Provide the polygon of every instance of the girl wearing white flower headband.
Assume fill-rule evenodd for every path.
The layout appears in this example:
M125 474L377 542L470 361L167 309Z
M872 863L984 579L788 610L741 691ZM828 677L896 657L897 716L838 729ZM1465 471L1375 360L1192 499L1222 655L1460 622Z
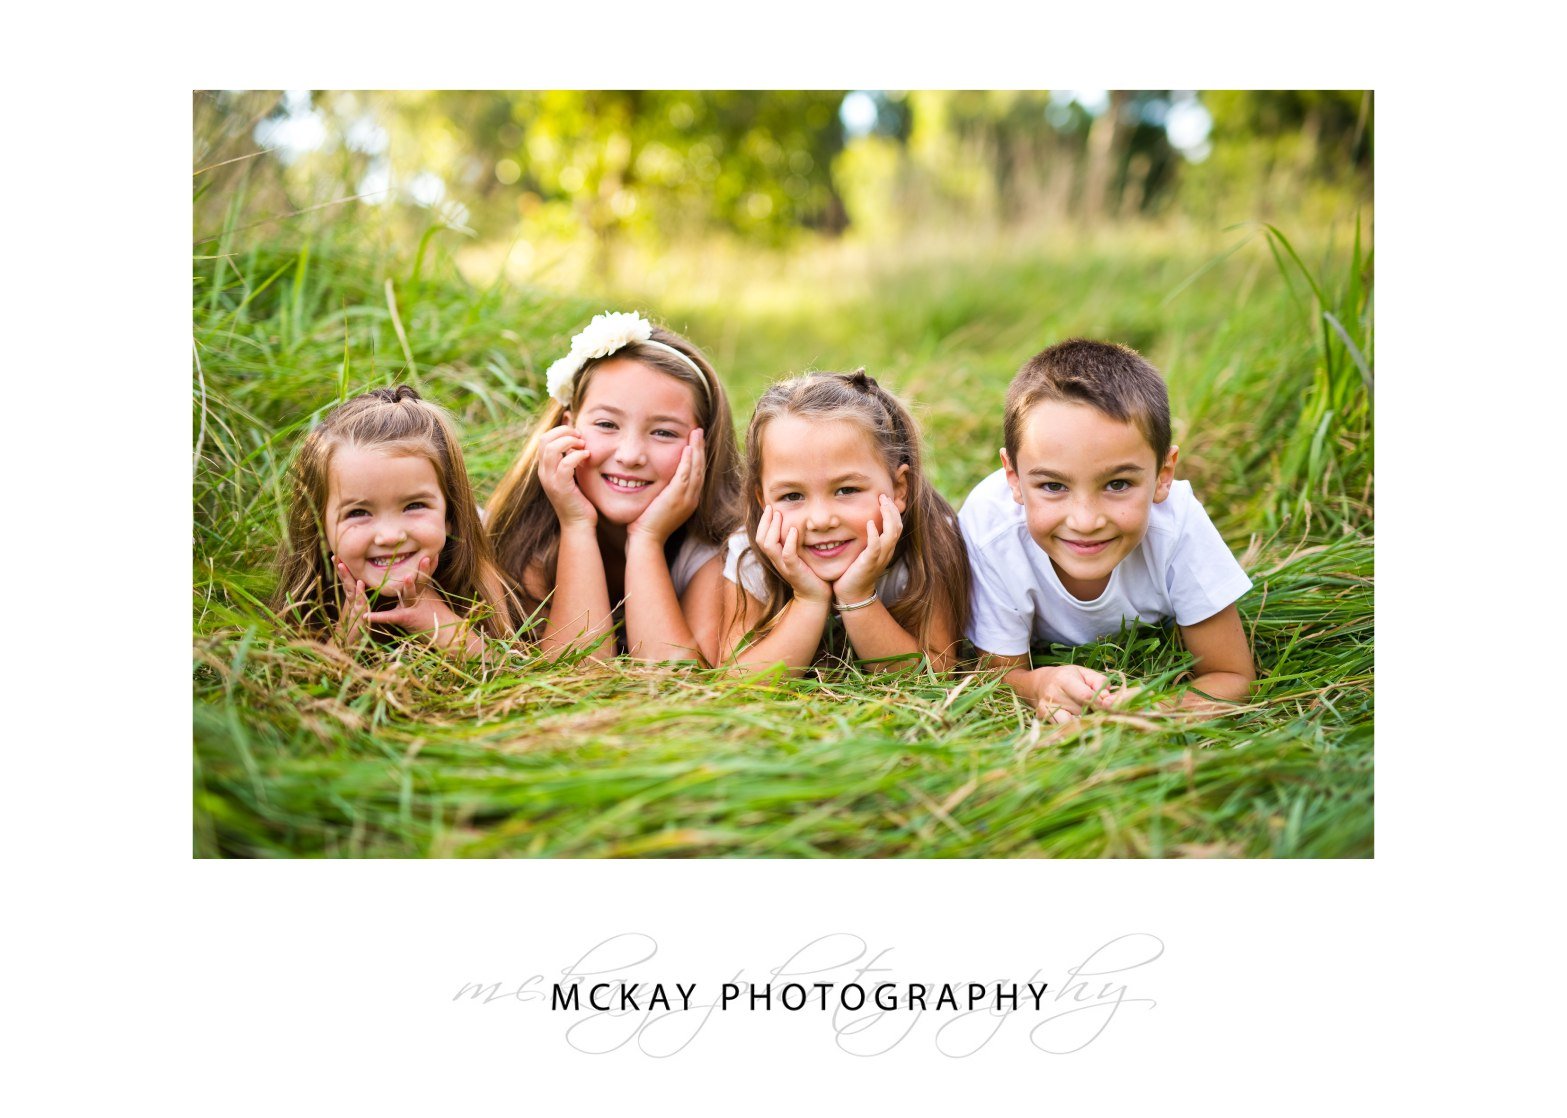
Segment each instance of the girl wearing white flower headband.
M528 610L546 607L538 637L543 649L589 648L597 658L624 651L639 659L712 661L716 655L722 542L739 523L739 462L728 398L705 356L691 342L632 313L597 315L546 374L550 404L488 504L488 526L501 566L522 590ZM622 641L616 639L616 621L623 623Z
M758 401L748 432L745 482L746 528L730 536L723 574L734 585L724 594L719 657L754 666L783 665L800 672L826 651L853 657L881 669L923 655L935 670L950 670L968 618L971 575L953 510L923 475L919 433L906 407L861 369L853 374L813 373L772 385Z

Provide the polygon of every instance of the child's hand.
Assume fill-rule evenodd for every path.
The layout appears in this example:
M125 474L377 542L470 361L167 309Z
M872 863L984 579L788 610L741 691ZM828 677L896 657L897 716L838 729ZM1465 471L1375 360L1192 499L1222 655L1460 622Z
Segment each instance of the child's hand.
M804 600L826 602L831 598L832 589L806 565L799 553L799 530L791 527L785 534L783 527L783 515L768 504L764 510L758 525L756 543L793 590L796 596Z
M538 469L542 486L563 528L573 524L596 525L597 511L581 492L575 477L575 470L589 455L585 441L574 427L563 425L551 429L543 436Z
M628 535L645 534L661 546L698 509L705 477L704 431L698 427L690 432L687 445L682 449L679 465L672 479L627 528Z
M415 571L408 575L390 581L382 587L381 594L394 593L397 599L396 607L369 612L363 620L368 623L394 626L412 633L429 633L436 644L443 648L454 639L462 622L433 585L433 562L429 556L421 556Z
M866 547L833 585L833 596L841 605L864 601L875 592L877 581L891 562L902 530L902 519L897 507L888 495L880 494L879 501L883 527L879 532L874 520L867 521Z
M352 648L358 644L364 635L366 619L370 611L369 603L364 582L352 577L347 567L334 554L330 557L343 587L343 595L335 637L344 648Z
M1122 709L1130 705L1145 688L1139 685L1124 685L1111 689L1104 697L1104 709ZM1154 710L1162 709L1162 704L1155 704L1150 708Z
M1090 708L1110 709L1131 697L1136 688L1112 688L1110 678L1103 674L1077 665L1056 665L1037 668L1031 672L1036 700L1036 711L1042 719L1059 723L1069 722Z

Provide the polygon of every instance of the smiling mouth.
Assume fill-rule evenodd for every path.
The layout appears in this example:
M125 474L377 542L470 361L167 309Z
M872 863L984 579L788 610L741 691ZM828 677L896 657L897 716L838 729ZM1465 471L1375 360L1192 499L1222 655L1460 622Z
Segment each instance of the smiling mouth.
M843 551L853 541L847 540L826 543L806 545L808 551L819 557L832 557Z
M645 480L606 474L601 474L602 478L611 489L623 492L636 492L649 486L654 483L649 480Z
M368 558L368 563L373 567L380 569L388 569L412 557L413 552L400 553L389 556Z
M1064 544L1075 554L1085 556L1098 554L1110 544L1113 540L1089 541L1081 541L1059 538L1059 541Z

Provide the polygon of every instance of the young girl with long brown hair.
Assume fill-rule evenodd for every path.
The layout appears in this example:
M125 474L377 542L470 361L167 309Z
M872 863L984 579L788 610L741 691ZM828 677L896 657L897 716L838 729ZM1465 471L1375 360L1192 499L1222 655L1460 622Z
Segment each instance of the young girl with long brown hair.
M484 533L453 426L445 411L404 385L365 392L334 409L306 436L291 470L292 498L275 606L279 613L315 633L329 633L350 648L370 631L394 630L426 637L439 647L481 653L485 636L508 637L514 624L511 600Z
M585 647L596 658L624 651L639 659L713 661L717 651L722 543L739 522L739 464L727 396L705 355L688 340L631 312L599 315L572 340L571 351L548 370L549 406L487 505L488 527L502 569L521 588L527 610L544 612L534 632L546 652Z
M951 669L968 616L971 576L953 510L923 475L919 433L906 407L861 369L853 374L815 373L773 384L757 403L747 435L746 528L730 537L723 574L734 586L722 597L720 658L747 665L783 664L797 671L812 664L825 648L846 642L855 658L883 668L922 654L937 671Z

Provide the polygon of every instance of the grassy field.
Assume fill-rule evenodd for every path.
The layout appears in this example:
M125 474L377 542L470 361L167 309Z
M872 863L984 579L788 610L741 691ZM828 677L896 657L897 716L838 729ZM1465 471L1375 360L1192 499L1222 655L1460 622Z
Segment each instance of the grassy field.
M442 232L423 244L389 248L343 224L235 235L199 245L194 263L193 546L194 853L199 856L1071 856L1369 856L1373 850L1373 597L1370 253L1352 223L1332 236L1253 228L1203 236L1152 231L935 243L887 254L841 247L788 258L714 254L650 263L635 289L570 297L521 283L464 281ZM1241 604L1262 676L1250 704L1218 719L1130 710L1048 729L984 674L865 676L849 668L814 679L732 681L710 672L546 660L517 648L478 671L409 646L350 659L281 628L265 607L282 519L283 473L301 430L345 395L404 380L457 414L481 501L512 457L541 398L544 370L593 312L633 307L651 312L705 347L732 389L739 423L770 378L805 369L866 369L917 406L937 485L955 505L997 462L1002 391L1020 362L1046 344L1076 334L1123 340L1145 352L1169 377L1182 469L1257 585ZM1069 653L1074 660L1152 681L1149 699L1170 694L1187 660L1166 631L1146 627Z

